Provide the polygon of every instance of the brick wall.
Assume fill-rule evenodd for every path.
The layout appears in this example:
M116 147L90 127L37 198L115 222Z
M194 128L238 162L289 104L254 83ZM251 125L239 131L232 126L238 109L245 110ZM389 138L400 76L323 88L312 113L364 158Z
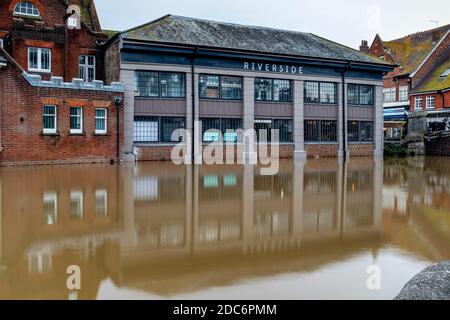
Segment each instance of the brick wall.
M348 146L349 154L350 152L350 157L355 157L372 156L374 153L374 145L372 144L351 144Z
M422 104L423 108L423 110L426 110L426 97L432 96L435 97L435 109L449 108L450 106L450 91L445 91L447 92L437 93L422 94L416 95L416 94L411 96L410 99L411 106L411 110L414 110L415 100L416 98L421 97L423 102Z
M311 158L318 157L337 157L338 155L339 146L336 144L307 144L305 147L307 154L307 156Z
M0 85L2 89L0 103L0 120L1 146L3 150L0 154L0 163L4 165L17 164L81 163L94 162L103 162L117 159L117 126L116 122L117 110L114 104L114 96L123 96L123 93L101 91L35 87L31 86L21 74L20 70L10 64L6 69L0 70ZM55 136L49 136L43 135L43 124L42 111L45 104L57 105L57 119L59 135ZM84 134L79 136L69 135L70 121L69 110L70 106L83 106L83 126ZM107 123L108 134L103 136L95 135L95 107L106 107L108 112ZM121 125L120 130L120 150L123 145L123 108L121 105L120 112ZM119 154L123 154L122 149Z

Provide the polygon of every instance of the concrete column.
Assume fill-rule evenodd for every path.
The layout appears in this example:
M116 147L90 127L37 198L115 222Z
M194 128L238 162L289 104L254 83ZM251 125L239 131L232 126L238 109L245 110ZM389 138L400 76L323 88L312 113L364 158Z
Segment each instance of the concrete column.
M135 74L134 70L120 70L120 80L125 84L124 93L124 119L122 120L124 125L124 162L132 162L136 161L136 157L134 153L133 141L134 111L134 106L135 90L134 86L135 80Z
M186 77L186 129L189 133L191 138L191 143L193 143L194 132L193 129L193 107L192 100L193 102L192 87L192 74L187 72ZM188 144L187 147L187 153L185 156L185 163L191 164L192 154L192 146Z
M193 130L194 134L193 135L193 140L195 145L194 148L194 153L195 164L199 165L202 164L202 140L203 140L201 127L196 125ZM199 103L199 75L194 69L194 91L193 95L194 103L194 110L195 112L194 119L198 125L200 120L200 116L199 114L200 110Z
M191 254L195 254L196 251L200 243L199 217L199 191L200 175L199 171L200 169L198 165L192 165L193 175L193 190L191 191L192 197L193 206L192 217L191 222L192 220L192 243L191 245L192 249Z
M304 81L294 81L294 89L293 114L294 136L294 158L301 160L306 159L307 153L306 155L304 140Z
M375 146L374 157L382 157L384 154L384 121L383 98L383 85L379 85L375 87L375 99L374 132L374 140Z
M304 214L303 216L304 209L304 205L303 201L304 197L304 171L305 161L294 161L293 184L293 189L292 194L293 194L292 225L292 236L299 240L302 238L303 230L303 226Z
M254 234L254 173L255 167L252 165L244 165L243 182L243 215L242 222L243 220L242 231L242 237L245 244L249 243L253 240Z
M134 171L134 166L128 164L122 169L123 175L123 190L119 190L119 192L123 192L123 197L124 201L123 208L123 220L124 228L123 235L121 238L121 248L129 248L133 249L136 244L136 230L134 216L134 179L135 179L133 171Z
M375 157L374 162L374 168L373 172L374 176L374 207L374 226L373 226L375 230L379 230L381 233L382 207L383 190L384 174L384 163L383 158L379 157Z
M244 84L243 97L244 95L243 104L243 130L254 130L254 121L255 115L254 111L255 107L255 93L254 89L255 85L255 77L244 77ZM256 163L257 157L256 150L255 146L244 145L244 157L245 163ZM256 142L256 136L255 138L255 144Z

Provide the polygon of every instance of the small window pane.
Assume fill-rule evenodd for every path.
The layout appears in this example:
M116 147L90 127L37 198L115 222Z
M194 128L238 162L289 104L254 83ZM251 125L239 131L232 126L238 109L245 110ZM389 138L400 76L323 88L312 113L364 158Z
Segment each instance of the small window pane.
M284 120L278 119L280 120L274 120L273 125L273 129L278 130L279 130L278 135L279 133L279 142L283 143L292 142L293 142L293 124L292 120Z
M222 95L222 99L227 100L241 100L242 98L242 77L222 76L221 79Z
M54 106L44 106L43 111L43 126L44 132L51 133L57 132L56 131L56 107Z
M203 141L206 142L219 142L220 140L221 132L220 119L216 118L203 118L199 120L202 122L202 133Z
M348 124L348 141L353 142L358 142L359 140L359 122L357 121L349 121Z
M271 101L272 99L272 91L273 89L272 84L272 80L270 79L266 79L256 78L255 81L255 97L257 101Z
M368 142L369 141L373 141L373 122L361 122L360 134L361 140L362 141Z
M200 98L215 99L219 99L220 95L220 91L219 84L220 80L218 75L200 75L200 81L199 86L200 94Z
M310 142L316 142L320 141L320 121L314 120L306 120L305 123L305 141Z
M337 140L337 122L335 121L322 121L321 124L321 141L326 142L336 142Z
M161 138L162 142L181 142L179 141L172 141L172 135L176 130L181 129L185 129L186 125L185 118L174 118L165 117L161 118Z
M32 69L38 69L38 49L36 48L29 48L29 68Z
M363 105L373 105L374 103L374 87L372 86L361 85L360 88L360 104Z
M38 10L35 5L29 2L21 2L17 4L14 9L14 13L27 15L38 16L40 15Z
M306 81L304 87L305 85L305 94L304 92L305 97L304 99L306 103L319 103L319 83L317 82L312 82Z
M70 129L72 133L81 133L82 129L82 108L80 107L71 107L70 110Z
M352 104L357 105L359 104L359 86L354 84L348 84L347 89L348 87L348 104Z

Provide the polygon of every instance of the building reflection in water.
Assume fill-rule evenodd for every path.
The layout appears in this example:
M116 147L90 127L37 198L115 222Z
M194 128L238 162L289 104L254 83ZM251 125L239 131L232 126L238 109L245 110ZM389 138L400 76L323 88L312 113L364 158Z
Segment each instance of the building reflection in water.
M97 299L102 282L109 280L118 288L134 289L165 297L207 288L233 284L251 278L320 269L335 262L344 261L362 251L375 256L387 241L431 259L426 245L410 247L405 245L409 240L394 232L400 228L409 229L406 223L415 202L418 210L437 197L435 185L444 185L450 180L419 176L406 177L403 164L395 164L384 167L382 162L369 159L354 159L348 163L339 163L333 160L312 160L305 163L282 162L277 176L260 176L258 168L251 166L174 166L168 163L154 163L119 167L107 166L54 167L5 169L0 170L1 184L0 239L0 298L65 299ZM77 264L82 270L82 290L76 295L66 289L66 267ZM408 188L410 179L421 178L423 190ZM442 198L442 207L450 206L450 201ZM383 175L387 181L383 193ZM440 219L433 211L432 218Z

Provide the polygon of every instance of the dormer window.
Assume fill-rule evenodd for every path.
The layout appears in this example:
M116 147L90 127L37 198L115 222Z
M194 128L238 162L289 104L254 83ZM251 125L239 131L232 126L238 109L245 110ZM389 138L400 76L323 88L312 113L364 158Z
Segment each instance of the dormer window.
M14 13L17 14L30 16L35 17L40 17L40 15L39 11L35 5L30 2L20 2L15 6L14 11Z

